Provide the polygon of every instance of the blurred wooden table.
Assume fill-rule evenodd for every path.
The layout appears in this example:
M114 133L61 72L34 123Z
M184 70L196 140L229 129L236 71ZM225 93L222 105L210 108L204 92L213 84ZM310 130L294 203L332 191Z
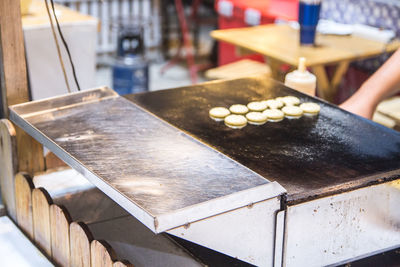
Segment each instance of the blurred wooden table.
M210 34L215 39L233 44L238 48L238 52L243 54L256 52L265 56L267 61L271 68L273 78L283 81L283 77L279 73L280 64L290 64L293 68L297 66L299 57L305 57L307 60L307 65L317 77L318 89L319 96L327 100L332 100L343 76L346 72L350 62L376 56L386 52L391 52L400 47L400 40L397 39L388 44L353 36L317 35L316 40L317 46L313 47L299 46L299 31L286 25L261 25L263 26L222 30L215 30ZM324 67L328 65L336 65L335 72L330 80Z

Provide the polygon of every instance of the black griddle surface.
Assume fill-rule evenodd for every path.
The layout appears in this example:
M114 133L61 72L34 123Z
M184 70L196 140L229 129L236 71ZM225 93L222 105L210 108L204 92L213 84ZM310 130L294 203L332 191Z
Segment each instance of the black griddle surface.
M347 112L327 103L300 93L270 79L262 78L245 78L233 80L220 81L180 88L125 96L127 98L164 120L246 166L271 181L278 181L288 192L288 202L293 204L314 198L338 193L400 177L400 134L392 130ZM298 96L302 102L310 101L317 102L321 105L320 115L312 117L304 116L299 119L285 119L280 122L268 122L261 126L249 125L240 130L231 129L225 126L223 122L215 122L208 117L209 108L219 106L228 107L233 104L246 104L251 101L262 100L287 95Z

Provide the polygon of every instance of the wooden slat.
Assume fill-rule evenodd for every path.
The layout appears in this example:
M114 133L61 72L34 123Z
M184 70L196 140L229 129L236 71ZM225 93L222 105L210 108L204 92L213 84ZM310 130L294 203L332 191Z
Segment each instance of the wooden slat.
M113 266L114 267L134 267L134 265L126 261L118 261L114 263Z
M52 258L55 263L60 266L69 266L70 258L70 249L69 232L70 218L68 214L65 209L52 203L50 207L50 218L51 240Z
M70 226L70 266L75 267L83 267L90 266L91 258L90 244L93 240L92 235L86 225L82 223L78 222L73 222Z
M42 188L35 188L32 193L32 203L33 221L33 225L34 239L36 244L49 256L51 256L51 242L50 219L50 205L53 203L48 193Z
M17 223L22 230L24 231L27 236L33 239L33 231L32 208L32 191L34 187L32 179L28 174L24 173L18 173L15 177L15 187L16 207Z
M0 73L2 100L1 106L4 113L8 118L8 105L12 105L22 103L29 101L29 97L24 45L20 9L20 1L10 0L0 0L0 7ZM44 166L43 149L41 145L16 126L18 166L18 171L25 171L32 175L37 171L44 171Z
M12 220L16 221L16 213L15 194L15 190L14 179L17 168L17 160L16 137L16 132L14 127L10 121L6 119L1 119L0 122L0 186L2 199L5 206L8 214Z
M94 267L113 267L113 258L115 258L115 254L112 249L107 243L103 241L93 240L91 244L91 266Z

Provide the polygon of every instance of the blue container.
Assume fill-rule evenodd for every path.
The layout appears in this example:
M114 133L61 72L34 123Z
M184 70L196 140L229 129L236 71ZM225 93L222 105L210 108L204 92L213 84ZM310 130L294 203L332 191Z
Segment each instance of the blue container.
M316 28L318 23L321 5L321 0L299 0L299 13L300 35L300 45L314 45L315 43Z
M116 59L114 63L112 68L113 82L113 88L118 94L122 95L143 92L148 91L149 87L149 70L147 62L143 60L139 57L121 57Z
M122 95L143 92L148 91L149 87L149 67L144 55L144 51L142 29L140 26L132 25L121 27L118 36L118 40L117 55L112 66L113 88L118 94Z

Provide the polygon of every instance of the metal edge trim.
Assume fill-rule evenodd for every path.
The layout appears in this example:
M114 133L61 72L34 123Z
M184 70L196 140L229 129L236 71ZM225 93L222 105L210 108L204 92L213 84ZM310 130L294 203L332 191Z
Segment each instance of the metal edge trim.
M83 94L91 92L98 90L103 90L113 93L117 96L119 95L114 91L106 86L102 86L100 87L95 87L87 89L81 91L77 91L61 95L58 95L45 98L38 100L31 101L13 105L10 107L17 107L21 106L28 105L34 102L34 103L38 103L47 101L63 97L74 95Z
M81 102L77 103L70 104L59 108L53 108L47 109L40 111L36 112L32 112L28 114L24 115L20 115L24 118L30 118L30 117L39 115L44 114L50 112L58 111L82 105L91 104L89 103L99 102L110 99L116 98L116 96L107 96L88 101Z
M400 248L400 245L397 245L382 249L372 252L364 254L361 255L353 258L344 260L336 263L327 265L326 267L332 267L337 266L344 265L348 263L352 263L358 260L373 256L374 256L378 254L393 250Z
M156 217L158 223L156 229L156 233L164 232L183 225L187 225L196 221L200 220L247 206L250 206L255 203L273 198L286 193L286 191L278 182L270 182L270 183L243 190L232 194L217 198L184 208L165 215L162 214Z
M285 231L285 224L286 210L282 210L277 212L276 217L275 237L274 250L274 261L273 265L274 267L283 266L284 245L284 243L285 237L284 239Z
M359 179L356 181L352 181L320 190L310 191L308 196L301 194L288 194L287 201L286 200L287 206L295 206L306 202L311 201L344 193L364 188L368 186L373 186L400 179L400 169L390 170L392 171L383 172L367 176L363 178L356 177L353 179Z
M103 87L97 87L89 89L85 89L84 91L80 91L74 92L67 94L50 97L38 100L27 102L22 103L9 106L9 109L19 113L22 117L28 116L32 113L27 113L23 114L22 115L23 111L22 109L27 106L35 105L39 105L40 103L47 102L52 100L56 100L61 99L67 97L78 95L86 95L97 91L106 93L104 95L104 96L99 97L96 99L94 99L72 103L63 107L68 107L72 105L87 103L93 102L94 101L98 101L105 98L118 97L119 95L113 90L105 86ZM54 108L50 109L44 109L34 113L36 114L34 115L46 112L50 110L56 109L58 108Z

